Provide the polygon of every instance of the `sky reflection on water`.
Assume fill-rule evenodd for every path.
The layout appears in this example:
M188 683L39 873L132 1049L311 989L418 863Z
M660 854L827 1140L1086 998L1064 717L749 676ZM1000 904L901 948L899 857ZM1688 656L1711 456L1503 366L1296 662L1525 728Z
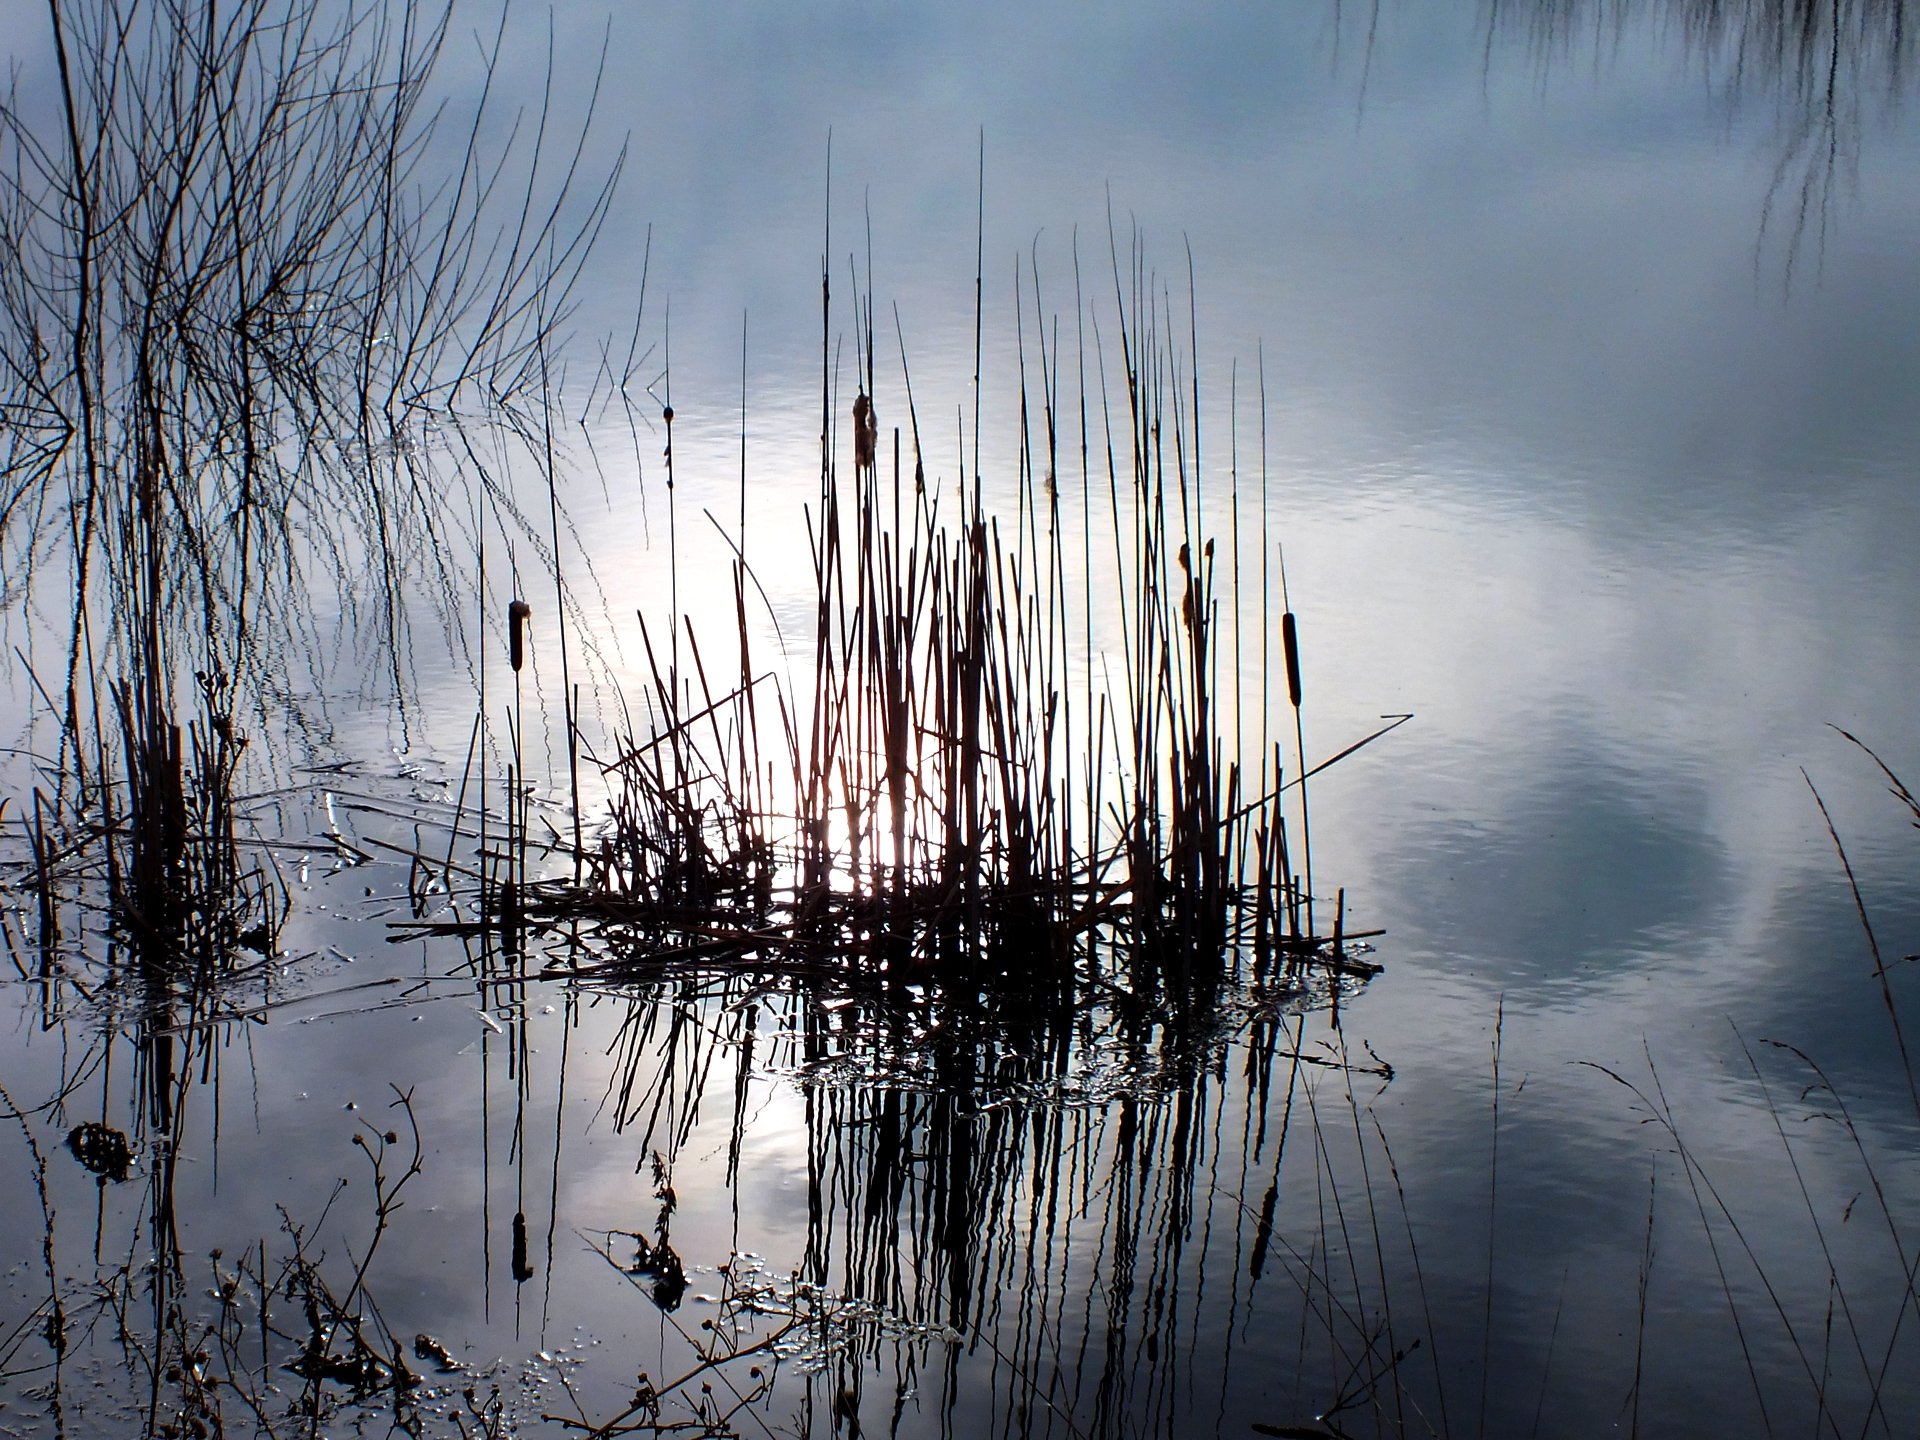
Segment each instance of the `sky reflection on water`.
M1482 1306L1495 1313L1493 1430L1519 1434L1550 1393L1541 1433L1583 1433L1621 1414L1654 1152L1629 1094L1583 1060L1644 1081L1650 1060L1804 1318L1826 1299L1740 1037L1792 1040L1842 1076L1898 1194L1916 1194L1904 1089L1843 878L1799 768L1828 796L1890 954L1920 949L1913 839L1867 762L1824 726L1845 725L1906 772L1920 772L1920 724L1909 681L1920 638L1915 582L1920 145L1877 31L1845 48L1847 101L1828 122L1820 94L1687 36L1696 5L1384 5L1105 14L1099 26L1014 6L957 12L626 9L612 17L603 116L636 146L584 324L635 310L642 237L652 225L647 336L670 301L684 611L732 623L705 508L730 527L737 501L742 312L752 525L772 542L817 483L818 266L831 129L835 287L871 225L884 377L898 366L888 309L897 297L936 484L956 478L955 418L969 409L977 147L985 143L986 442L993 479L1011 464L1013 273L1035 254L1047 306L1071 329L1076 250L1090 306L1109 303L1108 204L1124 247L1136 223L1181 312L1191 244L1210 457L1258 473L1257 375L1265 367L1269 485L1308 648L1310 750L1331 751L1393 711L1418 721L1329 777L1316 794L1315 847L1388 967L1345 1017L1397 1070L1391 1086L1361 1095L1392 1143L1431 1286L1454 1431L1473 1430ZM606 1114L618 1004L592 1004L571 1042L538 996L499 1019L534 1034L529 1201L504 1169L471 1183L483 1139L498 1166L521 1078L467 1000L261 1033L264 1066L223 1051L229 1110L259 1110L253 1135L227 1128L219 1191L202 1175L182 1213L267 1215L345 1143L340 1106L414 1085L436 1160L415 1210L433 1217L383 1275L383 1304L501 1353L578 1328L609 1348L673 1337L580 1237L647 1222L646 1152ZM1039 1114L992 1152L1013 1207L1051 1178L1036 1153L1086 1166L1079 1225L1055 1259L1086 1376L1115 1290L1111 1196L1139 1186L1144 1254L1198 1287L1183 1337L1195 1355L1240 1354L1217 1388L1148 1362L1130 1414L1167 1428L1189 1403L1229 1432L1307 1417L1266 1373L1288 1349L1281 1296L1252 1285L1247 1252L1272 1150L1250 1153L1240 1046L1209 1091L1221 1134L1115 1180L1116 1142L1076 1111L1080 1150L1051 1143ZM725 1185L724 1103L703 1115L679 1157L681 1253L709 1266L737 1247L800 1264L812 1146L833 1150L852 1245L868 1130L809 1122L809 1106L873 1106L880 1091L815 1089L763 1073L737 1183ZM1694 1337L1650 1358L1661 1429L1702 1429L1747 1404L1746 1381L1680 1170L1661 1172L1654 1333ZM638 475L607 426L609 508L588 476L573 496L627 668L640 663L627 616L662 605L662 437L644 434ZM555 1227L552 1331L491 1255L488 1293L474 1297L484 1205L495 1247L516 1203ZM947 1383L1005 1434L1028 1428L1016 1379L977 1344ZM1844 1144L1805 1125L1810 1185L1829 1208L1859 1188ZM453 716L441 749L456 750L473 709L465 669L423 666L426 712ZM1492 1300L1487 1297L1493 1040L1502 1005L1503 1112ZM553 19L568 62L597 50L606 20L572 6ZM6 1083L58 1064L23 1024ZM632 1367L625 1349L582 1393L616 1408ZM1881 1259L1863 1230L1832 1225L1852 1273ZM1793 1379L1798 1363L1773 1331L1755 1342L1768 1373ZM1114 1374L1127 1374L1145 1332L1123 1305ZM508 82L529 92L539 45L516 46ZM1018 1223L988 1273L1017 1286ZM380 715L343 730L383 749L393 730ZM948 1172L913 1193L944 1205L965 1177ZM799 580L767 571L777 614ZM931 1400L905 1428L941 1433ZM1866 26L1898 6L1849 7ZM904 419L886 380L884 422Z

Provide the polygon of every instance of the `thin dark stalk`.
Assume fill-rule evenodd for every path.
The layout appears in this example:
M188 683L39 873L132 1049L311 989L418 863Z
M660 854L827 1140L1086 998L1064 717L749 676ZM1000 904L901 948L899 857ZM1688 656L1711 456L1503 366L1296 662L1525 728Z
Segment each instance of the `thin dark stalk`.
M1484 1436L1491 1381L1492 1327L1494 1304L1495 1261L1498 1218L1499 1114L1501 1091L1501 1065L1504 1024L1504 995L1500 995L1496 1008L1496 1023L1492 1046L1492 1115L1489 1185L1487 1259L1483 1308L1480 1403L1476 1432Z

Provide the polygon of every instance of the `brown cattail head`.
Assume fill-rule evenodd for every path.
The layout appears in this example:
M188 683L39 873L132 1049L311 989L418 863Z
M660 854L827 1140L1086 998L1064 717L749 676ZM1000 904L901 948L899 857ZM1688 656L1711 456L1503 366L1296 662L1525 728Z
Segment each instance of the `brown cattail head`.
M856 474L870 470L875 466L877 438L877 417L870 398L862 391L856 398L853 411L856 469Z
M1282 633L1290 701L1297 710L1302 704L1302 691L1296 623L1294 615L1290 610L1283 614Z
M509 656L511 669L517 674L522 670L524 661L525 631L531 616L531 606L523 600L515 599L509 604Z

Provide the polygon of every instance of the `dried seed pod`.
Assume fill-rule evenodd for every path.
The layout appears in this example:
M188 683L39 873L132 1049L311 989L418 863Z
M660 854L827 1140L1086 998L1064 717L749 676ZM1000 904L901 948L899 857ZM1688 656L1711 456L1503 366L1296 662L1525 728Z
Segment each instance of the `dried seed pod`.
M870 398L862 391L857 395L853 409L853 424L855 445L856 475L873 469L876 462L877 434L877 417Z
M510 667L516 674L521 671L524 663L525 631L531 616L531 606L523 600L515 599L509 604L509 651Z
M1297 710L1302 704L1302 688L1295 617L1291 610L1283 613L1282 634L1290 701Z

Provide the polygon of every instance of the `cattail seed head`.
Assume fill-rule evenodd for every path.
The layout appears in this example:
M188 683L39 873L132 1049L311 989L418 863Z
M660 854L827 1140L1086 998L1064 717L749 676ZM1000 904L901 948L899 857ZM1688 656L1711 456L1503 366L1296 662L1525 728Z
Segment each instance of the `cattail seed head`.
M1290 701L1293 707L1299 709L1302 701L1302 690L1296 625L1294 614L1289 611L1283 614L1282 633Z
M509 651L510 667L516 674L521 671L524 663L525 631L531 616L531 606L523 600L515 599L509 604Z

